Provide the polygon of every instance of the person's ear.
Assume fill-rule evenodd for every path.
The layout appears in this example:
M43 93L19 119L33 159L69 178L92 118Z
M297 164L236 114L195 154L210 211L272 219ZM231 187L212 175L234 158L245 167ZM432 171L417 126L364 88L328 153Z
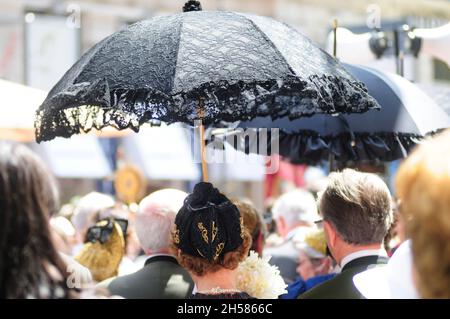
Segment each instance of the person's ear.
M320 274L322 275L326 275L326 274L330 273L330 272L332 268L332 258L327 256L321 260L320 270Z

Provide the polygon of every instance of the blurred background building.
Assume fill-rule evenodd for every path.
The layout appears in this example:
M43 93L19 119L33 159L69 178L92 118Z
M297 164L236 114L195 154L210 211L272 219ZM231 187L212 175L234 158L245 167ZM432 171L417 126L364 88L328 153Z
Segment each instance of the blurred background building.
M225 10L247 12L273 17L294 26L331 54L333 46L332 32L334 18L338 20L337 57L345 62L366 64L392 72L400 72L410 80L419 83L435 97L443 107L449 108L450 77L449 60L444 61L450 54L450 39L447 32L450 19L450 1L442 0L201 0L203 10ZM21 83L40 90L43 97L71 65L90 47L107 36L134 22L158 15L180 12L185 0L0 0L0 79ZM158 144L158 132L149 130L140 135L132 134L125 137L97 137L93 135L39 144L33 144L32 128L15 124L5 125L0 137L14 139L27 143L39 152L60 180L64 202L74 195L83 194L94 189L114 194L115 172L125 163L133 163L142 176L124 173L126 183L139 183L140 178L146 180L147 190L165 186L188 188L200 178L199 166L190 159L190 150L183 150L183 137L187 141L193 136L175 131L170 133L174 142L180 144L175 149ZM264 180L264 162L260 159L258 164L239 168L224 164L211 168L212 179L231 194L242 194L253 199L257 203L262 203ZM13 118L15 113L23 115L22 111L12 112L13 107L1 99L0 118ZM440 30L438 36L430 35L432 45L426 42L427 30ZM423 38L419 45L412 32L416 27ZM31 124L34 111L32 106L28 113ZM8 130L16 125L14 131Z

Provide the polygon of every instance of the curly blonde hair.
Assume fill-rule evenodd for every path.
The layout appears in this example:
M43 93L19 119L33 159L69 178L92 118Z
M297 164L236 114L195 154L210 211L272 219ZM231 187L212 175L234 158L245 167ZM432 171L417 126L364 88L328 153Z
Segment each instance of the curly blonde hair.
M400 213L405 217L407 234L412 238L412 247L413 261L418 274L417 287L422 297L427 298L450 298L450 156L450 129L434 138L421 144L405 161L400 167L396 179L397 194L401 202Z
M214 261L210 262L206 259L189 255L189 254L184 253L180 250L173 243L173 249L174 249L179 252L175 254L178 262L184 268L198 276L203 276L207 274L216 272L222 268L224 268L232 270L237 268L240 262L244 260L247 256L252 243L251 237L248 231L244 229L243 234L243 241L241 245L235 250L230 252L225 253L222 258L218 258Z

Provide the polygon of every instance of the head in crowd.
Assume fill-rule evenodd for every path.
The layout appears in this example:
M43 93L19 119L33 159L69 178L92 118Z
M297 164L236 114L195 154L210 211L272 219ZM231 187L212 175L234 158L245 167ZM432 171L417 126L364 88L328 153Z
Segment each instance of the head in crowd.
M95 281L99 282L118 275L119 266L125 253L125 239L124 235L126 232L127 224L120 224L112 218L109 218L98 222L93 226L88 229L86 236L86 242L80 252L75 258L79 263L89 269Z
M104 194L96 192L91 192L80 199L76 205L73 214L72 218L72 222L77 232L78 237L78 241L82 243L86 236L86 230L98 221L98 216L99 212L107 208L115 206L115 201L111 196Z
M329 274L332 269L332 260L327 254L327 245L324 232L323 230L310 227L309 228L302 227L296 234L293 239L294 244L299 252L299 259L297 271L304 281L316 276Z
M67 276L66 268L53 244L49 221L51 216L57 212L57 188L51 174L37 156L25 146L0 142L0 298L61 298L69 296L66 283Z
M272 208L273 216L277 224L277 229L280 236L284 237L293 229L300 226L311 226L319 217L317 213L317 206L313 195L308 191L301 189L296 189L280 196L275 202Z
M239 263L247 257L251 242L251 238L243 223L243 219L238 209L229 199L210 184L201 182L194 187L193 193L188 196L175 219L175 225L173 233L173 243L178 252L177 258L180 264L190 272L195 282L199 277L206 277L222 270L236 271Z
M428 141L423 142L400 166L396 179L396 185L397 195L401 201L400 212L405 220L407 233L412 241L413 264L416 270L416 282L420 295L425 298L450 298L450 129Z
M121 203L117 202L112 206L106 207L99 210L97 214L97 220L101 220L111 218L117 219L128 220L129 218L130 211L128 207Z
M252 244L250 249L255 251L261 256L263 251L266 234L267 230L262 216L250 202L243 200L232 199L232 202L238 209L243 219L244 225L247 229L252 238Z
M381 249L385 237L393 220L391 205L391 197L387 186L383 180L375 174L358 172L352 169L345 169L341 172L330 173L329 184L321 196L319 209L323 219L324 229L328 246L333 256L338 263L348 254L365 249Z
M147 255L158 253L170 253L172 245L171 231L178 211L182 206L187 194L181 190L173 189L163 189L154 192L146 197L140 202L135 225L136 233L142 248Z
M100 210L96 215L96 222L102 220L112 218L120 224L127 224L126 233L123 234L125 239L126 253L125 255L134 259L139 253L141 249L136 236L135 231L134 216L132 212L130 207L120 202L116 202L113 207L106 207Z
M53 232L53 239L56 247L59 252L69 255L72 253L72 250L76 240L75 237L76 232L71 222L67 218L60 216L53 216L50 221L51 228Z

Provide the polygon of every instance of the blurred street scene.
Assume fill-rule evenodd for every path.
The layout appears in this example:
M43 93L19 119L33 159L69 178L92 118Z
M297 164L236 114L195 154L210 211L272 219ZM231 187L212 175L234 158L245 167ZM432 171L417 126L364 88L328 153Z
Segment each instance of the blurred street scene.
M398 206L411 195L405 189L406 172L398 178L399 169L417 146L439 134L450 127L450 1L440 0L201 0L201 8L187 9L184 16L210 11L241 13L258 32L235 46L250 47L242 54L250 59L266 54L273 62L271 66L255 63L254 87L246 88L247 63L214 66L222 56L233 60L236 47L223 40L223 48L195 56L180 49L191 45L201 47L213 37L221 38L229 26L239 31L241 18L222 16L224 23L216 28L202 29L200 20L192 22L193 34L171 32L171 15L183 13L183 0L0 0L0 142L15 143L31 151L54 178L57 202L49 224L57 251L79 276L71 289L83 283L109 289L111 294L129 298L183 298L202 290L202 272L176 270L186 284L175 295L141 294L125 290L127 281L107 281L113 278L133 274L147 266L148 256L170 254L165 249L172 246L149 237L170 226L187 225L185 221L172 218L169 226L153 218L155 207L159 205L176 214L178 210L193 213L183 200L188 193L204 194L205 207L218 198L210 186L194 187L201 181L210 182L236 205L246 222L245 214L255 215L251 249L262 255L273 255L272 264L278 267L287 290L253 296L297 298L317 284L333 279L345 265L331 248L328 226L319 227L317 223L335 222L333 213L322 215L321 209L349 209L369 203L353 193L345 199L354 203L337 207L330 194L320 203L321 194L334 185L348 181L360 192L380 196L377 208L366 208L372 213L377 209L388 227L378 242L389 256L409 238L399 225L406 216ZM170 96L174 111L159 97L171 95L158 87L160 95L140 99L143 90L152 88L153 82L131 90L132 84L121 87L107 76L146 82L145 76L138 77L147 60L143 56L136 70L126 70L133 51L124 55L125 62L115 58L116 43L125 51L141 39L138 35L124 36L140 21L148 19L159 26L161 47L152 47L151 52L161 50L161 66L149 65L162 74L169 73L169 42L177 40L177 53L172 74L160 80L183 88L183 96ZM411 298L419 296L412 287L404 296L389 295L367 288L365 277L354 281L362 296L369 298ZM112 261L106 266L94 259L102 254L103 234L109 239L123 237L111 244L121 248L109 249L103 260ZM28 162L28 154L1 146L0 151L6 162L10 154L15 154L11 161ZM236 133L240 129L246 131L258 128L258 151L251 151L252 142ZM352 245L369 244L364 235L337 226L339 237L348 230ZM305 37L305 48L316 55L306 62L297 54L304 49L293 35L297 30ZM189 63L210 67L215 70L187 76ZM449 298L448 291L435 295L421 283L418 290L422 297ZM189 113L189 98L204 89L203 95L194 97L198 114ZM242 149L222 141L218 150L214 145L225 136L241 143ZM447 179L440 187L450 189L449 170L442 168L440 176ZM82 76L99 75L94 81L80 81L71 72ZM113 114L83 107L92 106L121 111ZM450 220L450 206L441 205L446 214L444 225ZM54 291L46 297L71 297L70 291L60 295ZM344 215L343 220L350 224L364 222ZM120 30L125 40L109 41ZM269 17L282 23L269 22L250 15ZM258 72L276 76L260 81ZM444 144L442 136L440 146L430 146L427 152L433 152ZM2 199L12 187L0 188ZM286 77L277 76L286 69L293 73ZM266 42L276 49L264 53ZM102 50L108 53L106 57L95 55ZM206 250L196 247L203 259ZM319 293L309 297L333 296ZM292 75L297 81L286 84ZM41 201L29 205L43 207ZM198 220L206 224L218 220ZM168 229L158 237L168 237ZM98 74L89 67L96 64ZM364 245L366 252L375 248ZM427 268L419 263L419 271ZM96 121L105 121L99 128ZM78 68L68 71L75 63Z

